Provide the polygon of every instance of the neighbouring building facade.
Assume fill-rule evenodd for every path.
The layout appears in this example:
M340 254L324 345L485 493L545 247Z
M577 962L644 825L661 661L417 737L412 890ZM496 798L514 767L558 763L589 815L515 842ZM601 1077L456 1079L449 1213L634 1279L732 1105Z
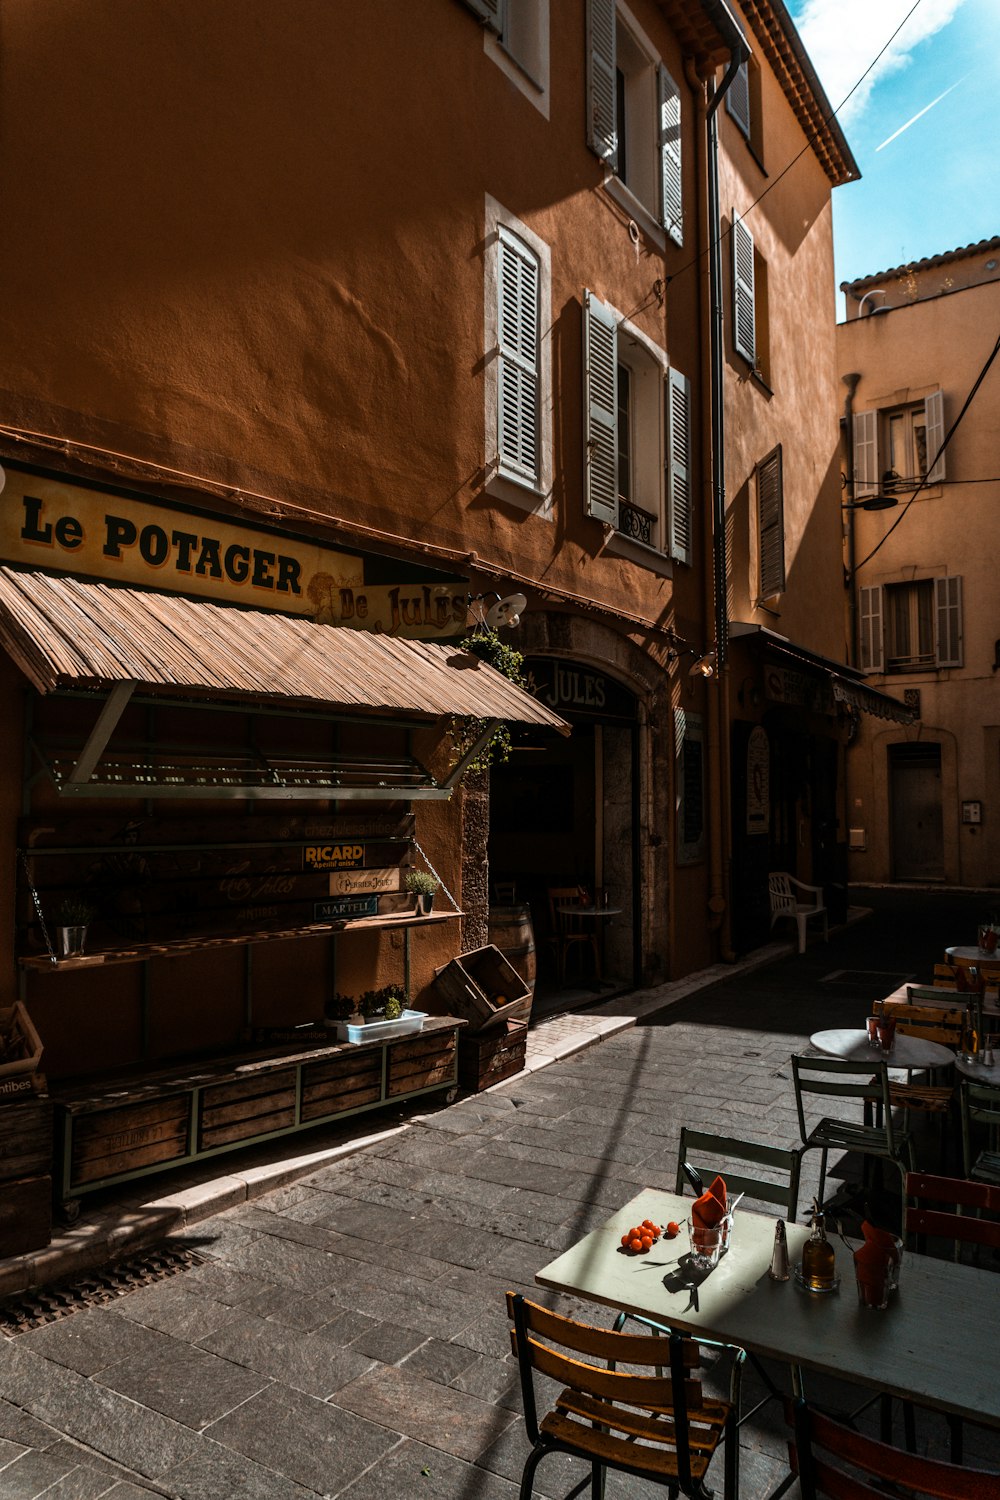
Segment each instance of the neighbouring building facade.
M856 710L894 711L842 663L830 192L857 169L780 0L432 0L417 16L394 0L287 7L174 0L122 14L115 4L14 0L4 9L0 168L11 232L0 251L6 315L0 333L0 637L5 770L0 795L0 967L39 1025L52 1080L235 1046L248 1027L315 1021L328 995L397 980L433 1011L435 971L486 937L488 907L500 894L529 908L545 963L552 888L603 892L615 916L601 934L605 975L622 987L678 976L767 938L766 872L777 867L837 887L844 862L843 750ZM46 933L55 905L83 885L94 887L93 964L51 964ZM502 638L524 654L529 692L521 695L459 647L467 632L499 618ZM412 863L438 871L455 902L401 926L399 880ZM508 763L463 782L475 732L501 718L516 724Z
M845 513L845 560L849 582L853 660L871 682L905 697L915 717L910 727L860 722L849 754L851 877L862 881L927 881L978 887L1000 884L1000 845L992 833L1000 810L1000 661L991 540L995 529L1000 438L1000 377L992 364L1000 309L1000 236L844 284L847 318L838 328L838 362L846 396L844 494L854 507Z

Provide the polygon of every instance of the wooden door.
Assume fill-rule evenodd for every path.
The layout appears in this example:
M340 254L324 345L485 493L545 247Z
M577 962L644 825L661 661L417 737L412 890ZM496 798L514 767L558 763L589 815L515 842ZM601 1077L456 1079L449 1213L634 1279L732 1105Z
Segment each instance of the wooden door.
M942 880L944 876L943 829L940 746L935 744L916 744L890 747L890 777L892 864L894 878L900 880Z

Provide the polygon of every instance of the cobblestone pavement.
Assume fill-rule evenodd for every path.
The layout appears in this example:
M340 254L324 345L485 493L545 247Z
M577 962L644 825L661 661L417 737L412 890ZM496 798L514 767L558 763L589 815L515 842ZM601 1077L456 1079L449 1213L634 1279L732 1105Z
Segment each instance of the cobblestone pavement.
M644 1186L673 1183L679 1127L686 1123L789 1145L798 1139L788 1060L818 1024L853 1024L867 1011L874 979L829 980L829 974L889 972L933 940L922 917L910 942L877 916L796 958L698 990L582 1051L518 1077L490 1093L421 1114L404 1130L284 1187L187 1228L180 1237L203 1256L203 1263L141 1290L0 1343L0 1497L4 1500L130 1500L149 1494L193 1500L313 1500L316 1495L362 1500L423 1496L431 1500L513 1500L527 1449L504 1307L506 1289L533 1290L534 1272ZM783 1475L783 1440L774 1403L742 1429L742 1495L762 1498ZM583 1475L581 1466L553 1456L537 1472L536 1495L563 1497ZM645 1500L664 1491L612 1474L608 1500ZM968 1451L1000 1468L1000 1440L973 1433ZM919 1422L920 1440L937 1450L945 1424L934 1417ZM852 1392L812 1387L813 1393L849 1408ZM546 1047L567 1039L551 1031Z

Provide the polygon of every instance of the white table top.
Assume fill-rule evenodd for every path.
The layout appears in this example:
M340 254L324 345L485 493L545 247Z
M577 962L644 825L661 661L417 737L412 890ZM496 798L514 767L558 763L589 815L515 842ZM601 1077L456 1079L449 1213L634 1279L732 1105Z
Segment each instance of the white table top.
M985 953L976 945L957 945L946 948L945 953L948 958L957 962L975 965L979 963L994 964L1000 963L1000 952Z
M992 1085L1000 1085L1000 1061L995 1062L992 1066L985 1067L981 1064L968 1062L960 1054L955 1060L956 1067L960 1073L977 1083Z
M793 1274L787 1283L772 1282L768 1275L774 1240L774 1218L737 1209L731 1248L713 1271L702 1273L690 1269L688 1232L683 1224L694 1200L648 1188L534 1277L540 1285L616 1309L634 1312L685 1332L734 1343L763 1356L846 1379L1000 1428L1000 1346L993 1318L982 1313L996 1302L996 1273L906 1252L903 1257L900 1287L883 1313L858 1306L851 1252L832 1235L841 1286L837 1293L814 1296L798 1286L793 1275L810 1229L802 1225L787 1225L789 1259ZM631 1256L620 1249L624 1230L648 1217L657 1222L677 1220L683 1227L675 1240L661 1239L648 1254Z
M824 1030L810 1036L810 1044L817 1050L828 1055L855 1062L884 1061L892 1068L938 1068L955 1062L955 1053L943 1044L899 1033L895 1035L892 1048L887 1055L869 1046L866 1031L854 1028Z

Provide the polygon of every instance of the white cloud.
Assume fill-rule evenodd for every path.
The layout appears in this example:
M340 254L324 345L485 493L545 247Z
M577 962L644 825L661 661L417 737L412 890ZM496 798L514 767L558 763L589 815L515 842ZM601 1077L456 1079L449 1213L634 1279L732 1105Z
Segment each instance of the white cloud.
M806 0L795 6L796 24L833 107L837 109L912 8L914 0ZM838 116L843 123L860 117L874 86L882 78L909 66L915 48L948 25L964 0L923 0Z

